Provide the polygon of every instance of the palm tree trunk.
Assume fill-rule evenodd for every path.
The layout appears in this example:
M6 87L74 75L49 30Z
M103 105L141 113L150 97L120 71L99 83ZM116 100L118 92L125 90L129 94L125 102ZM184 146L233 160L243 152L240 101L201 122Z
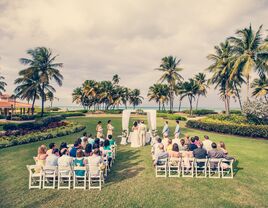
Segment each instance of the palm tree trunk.
M243 110L241 99L238 89L236 85L234 85L235 87L236 92L239 103L241 111Z
M33 98L33 99L31 110L33 116L34 113L34 108L36 97L36 91Z
M250 86L249 75L247 78L247 100L249 100L249 92Z
M159 102L159 112L161 109L161 102L159 100L158 104Z
M45 83L42 84L41 100L41 117L43 117L44 113L44 109L45 97L44 87L45 89Z
M191 96L188 96L189 101L190 105L190 115L192 115L192 100Z
M179 104L179 113L181 110L181 106L182 100L180 95Z
M198 108L198 104L200 95L199 93L197 98L196 105L196 111Z

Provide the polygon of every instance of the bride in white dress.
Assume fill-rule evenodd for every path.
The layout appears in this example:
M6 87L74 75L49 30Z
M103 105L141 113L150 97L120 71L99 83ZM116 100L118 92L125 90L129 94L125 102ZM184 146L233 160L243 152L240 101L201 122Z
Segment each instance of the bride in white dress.
M140 147L139 140L139 130L138 123L135 121L133 125L131 134L130 135L131 147Z

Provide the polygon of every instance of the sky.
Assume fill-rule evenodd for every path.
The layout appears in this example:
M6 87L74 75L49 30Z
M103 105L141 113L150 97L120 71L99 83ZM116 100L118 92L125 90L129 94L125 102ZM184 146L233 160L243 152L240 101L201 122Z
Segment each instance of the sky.
M95 1L87 0L0 0L0 74L5 76L7 84L7 93L11 94L15 88L14 79L18 76L18 72L25 67L19 63L19 58L27 57L26 50L40 46L51 48L54 54L59 55L56 60L65 64L61 70L64 77L63 87L57 87L56 95L59 99L54 105L73 105L71 94L73 89L80 86L85 79L103 80L111 80L114 74L118 74L121 78L120 83L131 88L137 88L141 90L143 96L146 97L149 86L157 82L162 73L154 70L160 65L162 57L172 55L181 60L180 66L184 69L181 73L186 80L199 72L203 72L210 64L206 57L209 53L213 53L213 47L234 34L237 29L248 27L250 22L255 29L264 23L264 29L268 29L268 0L204 0L200 1L192 0L134 0L101 0ZM210 108L219 108L224 106L223 102L219 99L218 92L211 87L206 98L200 98L200 106ZM151 106L156 104L145 99L143 105ZM232 107L237 107L239 102L232 102ZM189 105L185 98L183 106ZM179 102L175 101L175 107Z

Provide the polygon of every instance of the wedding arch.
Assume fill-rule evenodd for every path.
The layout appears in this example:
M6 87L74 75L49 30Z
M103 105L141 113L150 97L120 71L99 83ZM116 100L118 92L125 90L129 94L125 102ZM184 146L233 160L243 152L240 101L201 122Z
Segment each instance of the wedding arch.
M144 114L145 112L147 116L147 128L146 141L151 140L156 136L156 110L143 110ZM136 112L136 110L135 110L125 109L127 110L123 110L122 117L122 137L121 144L125 145L126 143L127 145L127 140L129 136L130 133L129 128L129 123L131 115L131 113Z

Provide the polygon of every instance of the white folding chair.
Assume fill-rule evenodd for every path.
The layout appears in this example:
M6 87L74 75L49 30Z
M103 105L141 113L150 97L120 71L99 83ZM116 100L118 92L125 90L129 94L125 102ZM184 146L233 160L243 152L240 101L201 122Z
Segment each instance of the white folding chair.
M57 171L57 166L45 166L43 169L43 188L46 189L55 189L56 185Z
M87 175L87 170L86 166L74 166L73 169L73 189L86 189ZM81 173L85 174L82 174L80 175L81 172L80 171L85 171Z
M155 169L156 177L167 177L167 159L158 159L157 164L156 162Z
M101 190L102 181L104 184L104 180L103 173L100 169L101 168L97 167L89 165L88 178L89 189L97 189ZM97 174L96 172L96 167L98 170Z
M65 166L58 166L58 189L71 189L71 185L73 173L72 168L71 166L63 167Z
M234 160L233 159L227 160L229 159L222 159L221 162L220 166L221 170L221 174L222 178L226 178L233 179L233 174L234 176L233 170L234 172L233 168L233 164Z
M180 177L181 169L181 158L177 158L171 157L168 162L168 173L169 177Z
M104 176L107 177L108 175L108 171L110 171L108 159L108 158L107 154L106 156L103 156L103 163L106 167L104 171Z
M195 174L196 178L206 178L207 176L207 159L196 159L194 160L194 164Z
M184 157L183 157L181 161L181 167L182 177L194 177L194 158Z
M216 158L210 158L208 161L209 179L210 178L220 178L221 176L220 166L221 162L222 159Z
M43 175L42 171L43 171L41 166L33 165L28 165L26 166L29 172L29 189L31 189L36 188L41 189L42 183L42 173ZM39 171L37 172L36 170L38 169ZM33 185L36 183L37 183L37 185Z
M112 145L111 147L113 154L112 153L113 158L113 162L115 160L116 156L116 145Z

